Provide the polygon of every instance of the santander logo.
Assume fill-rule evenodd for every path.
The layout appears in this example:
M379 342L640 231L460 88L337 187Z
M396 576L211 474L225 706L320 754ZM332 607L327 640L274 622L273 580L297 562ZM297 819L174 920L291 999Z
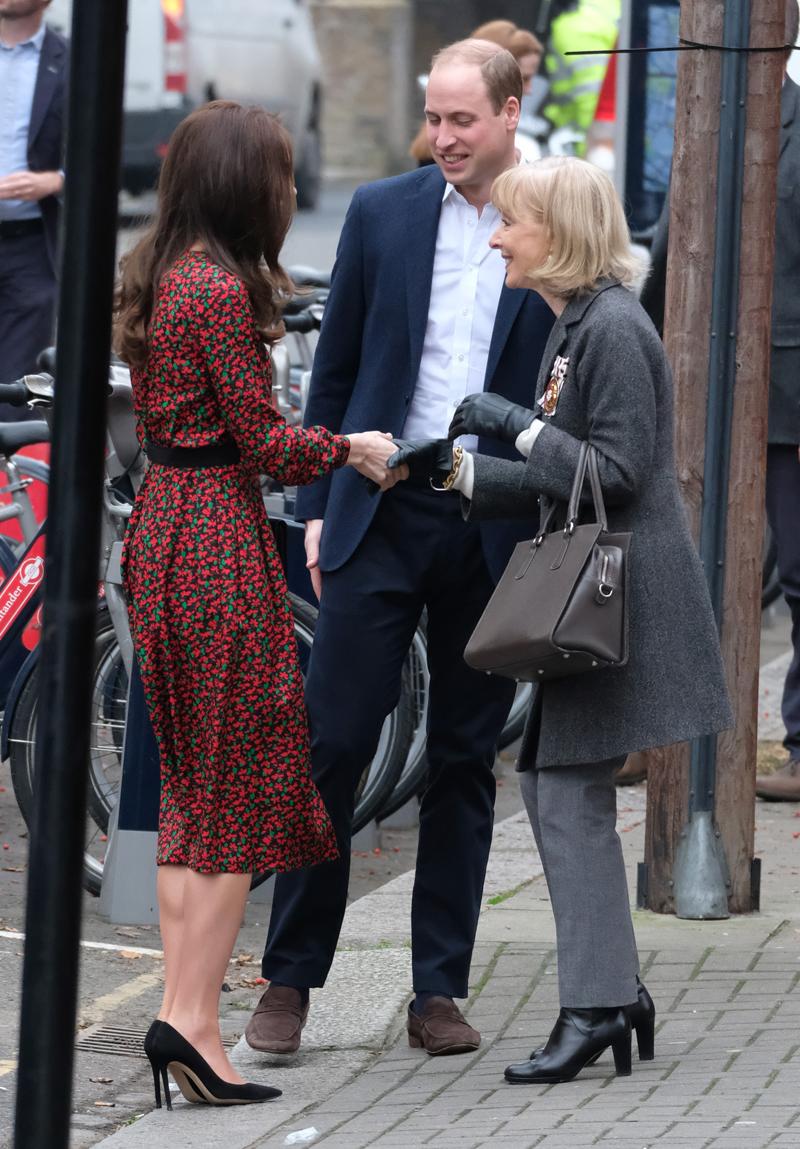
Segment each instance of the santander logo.
M2 638L19 616L25 606L36 593L44 578L44 537L40 537L33 545L32 549L25 555L21 563L0 590L0 638Z
M25 562L20 569L20 582L26 587L34 583L38 583L43 578L44 570L44 561L40 556Z

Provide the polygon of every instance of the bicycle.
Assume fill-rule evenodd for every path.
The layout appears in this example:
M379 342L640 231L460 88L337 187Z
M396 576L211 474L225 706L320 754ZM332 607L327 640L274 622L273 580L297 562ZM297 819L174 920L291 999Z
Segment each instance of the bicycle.
M20 484L14 505L20 522L23 548L0 588L0 611L7 606L0 629L0 665L18 668L12 682L5 680L2 755L9 758L12 783L19 808L28 825L32 815L33 801L39 650L46 523L36 524L26 487ZM109 649L125 650L117 635L127 628L127 614L120 588L115 587L111 567L113 543L121 541L125 504L106 493L102 523L105 565L98 602L98 628L94 673L86 832L84 846L84 884L92 893L99 893L107 826L95 817L112 783L108 779L121 768L121 751L127 679L108 656ZM19 404L26 403L47 410L52 406L53 376L43 373L0 387L0 399ZM106 463L108 485L124 476L129 480L133 464L141 455L134 433L133 446L120 434L110 439ZM16 424L29 443L49 439L47 424ZM112 379L109 384L109 411L124 401L127 383ZM6 456L4 466L13 470L19 461Z

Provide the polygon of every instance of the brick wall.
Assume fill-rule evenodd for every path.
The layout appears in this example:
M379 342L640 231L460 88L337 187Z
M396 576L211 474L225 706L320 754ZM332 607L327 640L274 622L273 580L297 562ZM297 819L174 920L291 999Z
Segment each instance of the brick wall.
M391 174L412 166L406 152L410 136L410 96L412 81L412 17L410 0L312 0L311 6L323 68L324 87L323 130L325 173L331 177L344 176L366 179Z

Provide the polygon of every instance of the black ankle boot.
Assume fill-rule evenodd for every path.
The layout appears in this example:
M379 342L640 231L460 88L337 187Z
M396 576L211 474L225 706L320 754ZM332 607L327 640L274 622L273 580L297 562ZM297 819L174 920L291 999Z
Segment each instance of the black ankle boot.
M656 1013L653 1001L645 986L637 976L637 1002L627 1006L623 1007L628 1015L632 1028L636 1033L639 1061L654 1060L654 1039L655 1017ZM539 1047L531 1052L530 1061L535 1060L543 1051L543 1047ZM600 1051L591 1058L587 1065L594 1064L600 1057L604 1051Z
M636 1034L639 1061L654 1060L654 1035L656 1011L652 998L643 983L637 978L637 1002L626 1008L632 1027Z
M512 1083L537 1083L548 1084L570 1081L598 1055L611 1045L618 1076L631 1075L631 1024L624 1007L608 1009L561 1009L556 1023L542 1052L534 1059L507 1067L505 1071L505 1079Z
M145 1040L145 1049L153 1071L156 1107L161 1108L161 1090L159 1075L166 1097L166 1108L172 1110L168 1078L169 1070L186 1099L193 1102L200 1101L213 1105L247 1104L267 1101L280 1096L282 1091L273 1087L247 1083L241 1085L223 1081L192 1045L176 1030L166 1022L156 1021L151 1026Z

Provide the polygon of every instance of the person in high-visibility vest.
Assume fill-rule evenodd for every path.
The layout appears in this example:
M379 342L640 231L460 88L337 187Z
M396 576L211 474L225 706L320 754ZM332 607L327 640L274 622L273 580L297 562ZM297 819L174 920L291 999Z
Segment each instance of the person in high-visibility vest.
M551 23L545 63L550 86L549 99L542 112L555 128L572 128L580 138L575 150L580 154L584 152L586 134L592 123L612 50L617 38L621 14L621 0L557 0L558 13ZM588 54L598 50L606 50L601 54ZM579 55L566 55L577 51Z

